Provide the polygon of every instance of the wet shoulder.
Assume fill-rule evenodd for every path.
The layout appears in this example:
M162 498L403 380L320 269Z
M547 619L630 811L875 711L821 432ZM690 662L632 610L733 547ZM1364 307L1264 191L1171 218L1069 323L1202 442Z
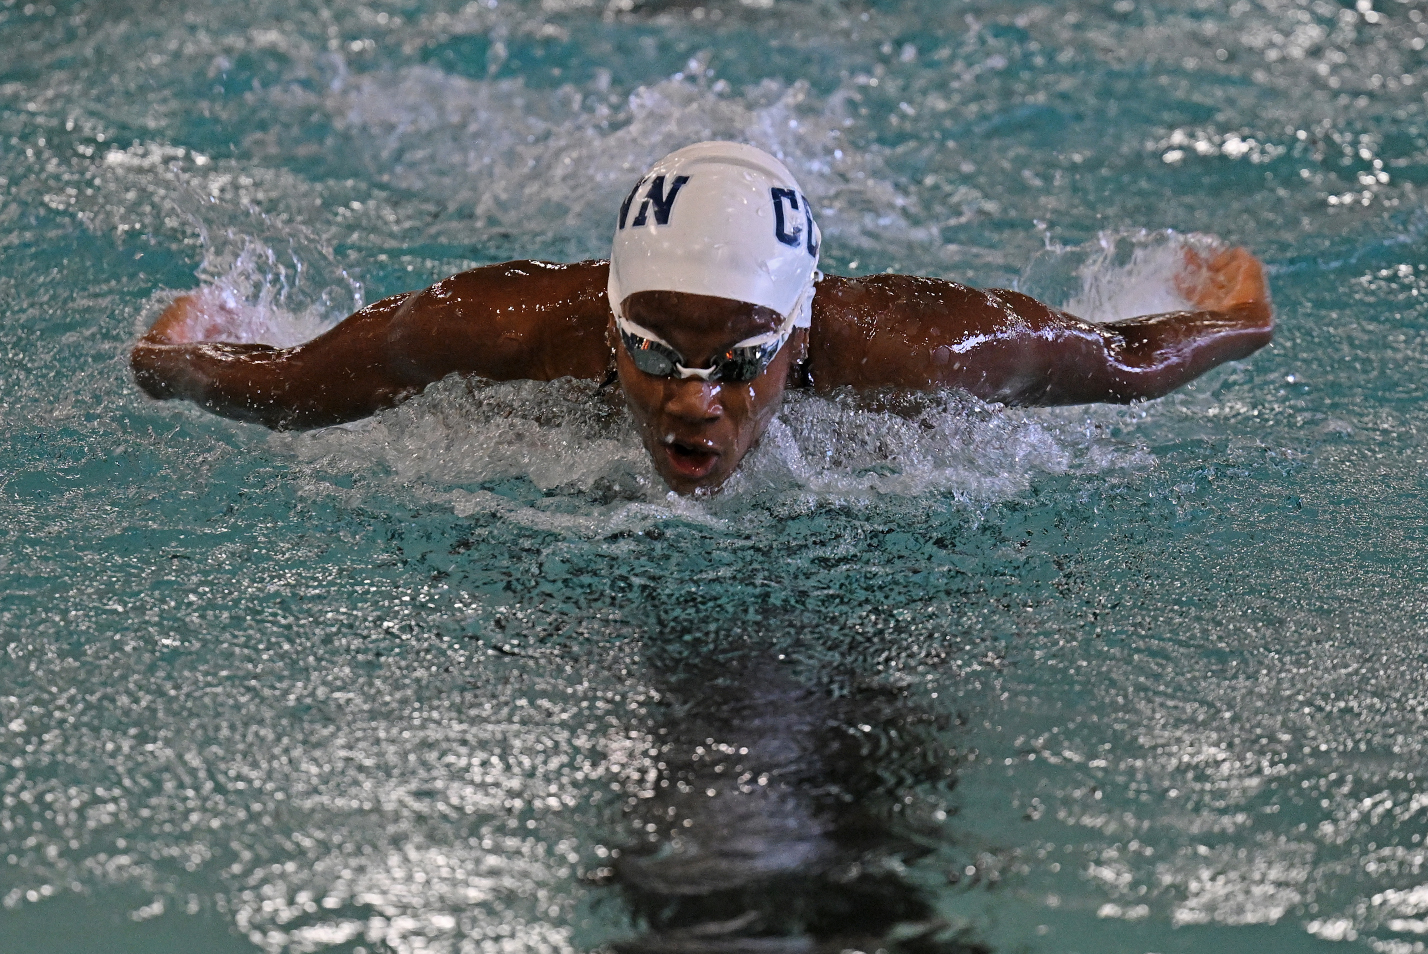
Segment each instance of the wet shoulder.
M851 323L868 332L930 317L939 317L981 307L986 301L985 294L966 285L947 280L899 274L878 274L854 278L829 275L817 285L813 309L815 320L836 325Z
M561 263L532 260L515 260L475 268L452 276L434 284L423 292L435 300L450 300L475 308L479 307L497 313L535 318L567 319L575 314L596 313L603 319L608 268L606 261L586 261L575 263Z
M917 276L882 274L852 278L828 275L816 288L809 342L809 366L818 388L846 385L862 388L905 385L909 381L922 382L921 357L931 349L983 334L996 325L997 313L984 293L960 283Z
M498 380L525 378L548 380L564 376L598 377L608 364L605 329L608 318L605 290L608 264L597 260L570 264L520 260L478 267L443 279L414 295L409 321L421 327L424 348L451 351L445 365Z

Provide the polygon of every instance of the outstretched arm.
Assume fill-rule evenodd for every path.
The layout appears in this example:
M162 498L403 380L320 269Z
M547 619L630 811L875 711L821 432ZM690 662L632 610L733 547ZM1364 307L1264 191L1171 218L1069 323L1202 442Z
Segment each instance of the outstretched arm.
M599 377L609 362L603 335L608 315L604 297L606 266L600 262L565 266L530 262L514 262L464 272L419 292L395 296L366 307L319 337L291 349L209 340L224 323L217 306L197 294L178 297L134 347L130 362L139 385L154 398L185 398L224 416L258 422L274 428L309 428L354 420L391 406L451 373L466 373L494 380Z
M1189 250L1176 287L1195 309L1091 325L1019 293L1002 290L981 291L954 283L903 276L873 276L859 280L832 278L820 283L810 344L810 368L816 387L964 388L982 398L1006 403L1043 405L1130 401L1161 396L1219 364L1247 356L1272 340L1273 318L1261 264L1248 251L1237 247L1207 258Z

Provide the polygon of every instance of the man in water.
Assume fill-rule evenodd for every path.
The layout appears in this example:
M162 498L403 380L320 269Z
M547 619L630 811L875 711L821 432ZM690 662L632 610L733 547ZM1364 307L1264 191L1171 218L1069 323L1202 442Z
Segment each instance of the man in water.
M657 471L673 490L683 494L715 490L733 473L775 414L786 388L925 389L962 388L986 400L1025 405L1125 402L1161 396L1222 362L1246 357L1272 339L1273 320L1261 264L1242 248L1207 258L1190 251L1176 287L1196 309L1092 325L1014 291L981 291L948 281L898 275L824 276L818 271L819 233L810 204L785 165L761 150L736 143L710 142L682 148L654 164L621 205L610 262L563 264L519 261L473 269L418 291L373 303L307 343L289 349L209 340L223 320L197 294L177 298L132 350L131 363L140 386L154 398L187 398L219 414L281 428L318 428L371 415L454 373L494 380L617 379Z

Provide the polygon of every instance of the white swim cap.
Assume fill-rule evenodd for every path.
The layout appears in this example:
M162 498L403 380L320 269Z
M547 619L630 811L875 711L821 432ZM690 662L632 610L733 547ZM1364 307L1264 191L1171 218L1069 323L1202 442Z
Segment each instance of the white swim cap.
M673 291L720 297L768 307L800 327L809 327L814 283L822 276L817 270L820 234L808 202L788 168L768 153L745 144L715 141L686 146L659 160L639 181L621 206L611 254L607 296L618 319L624 298L641 291Z

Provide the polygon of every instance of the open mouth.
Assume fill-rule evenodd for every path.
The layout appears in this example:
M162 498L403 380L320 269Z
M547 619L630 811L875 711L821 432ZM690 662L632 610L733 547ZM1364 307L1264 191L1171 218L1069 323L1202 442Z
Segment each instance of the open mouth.
M715 466L720 455L715 451L708 447L686 443L674 440L665 440L664 445L665 451L673 469L682 476L693 479L697 479L707 476Z

